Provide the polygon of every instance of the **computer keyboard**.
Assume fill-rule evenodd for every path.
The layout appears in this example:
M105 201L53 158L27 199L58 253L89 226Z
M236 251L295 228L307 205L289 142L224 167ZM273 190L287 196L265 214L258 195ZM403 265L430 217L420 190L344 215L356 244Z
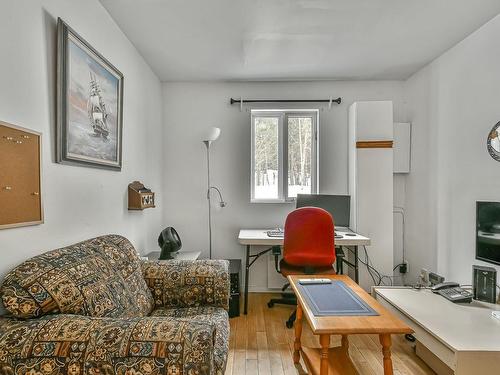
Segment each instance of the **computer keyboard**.
M272 230L267 231L267 236L270 237L276 237L280 238L284 237L284 230L281 228L277 228Z

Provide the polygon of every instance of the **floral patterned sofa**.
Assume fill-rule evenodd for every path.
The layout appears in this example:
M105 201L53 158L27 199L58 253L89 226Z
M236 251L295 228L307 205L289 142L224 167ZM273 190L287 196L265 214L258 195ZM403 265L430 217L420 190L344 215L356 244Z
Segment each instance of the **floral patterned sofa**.
M208 260L155 262L141 261L132 245L126 238L116 235L107 235L48 252L25 261L7 275L0 289L2 301L9 314L0 318L0 375L106 375L110 374L131 375L181 375L224 374L228 349L229 326L227 313L229 289L228 265L226 261Z

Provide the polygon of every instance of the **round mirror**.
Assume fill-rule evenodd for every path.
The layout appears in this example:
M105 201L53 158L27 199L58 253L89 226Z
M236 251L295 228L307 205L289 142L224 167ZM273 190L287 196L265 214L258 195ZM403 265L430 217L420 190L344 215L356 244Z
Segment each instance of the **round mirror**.
M500 137L499 139L500 133L500 122L498 122L491 130L488 136L487 143L487 148L489 153L492 158L498 161L500 161Z

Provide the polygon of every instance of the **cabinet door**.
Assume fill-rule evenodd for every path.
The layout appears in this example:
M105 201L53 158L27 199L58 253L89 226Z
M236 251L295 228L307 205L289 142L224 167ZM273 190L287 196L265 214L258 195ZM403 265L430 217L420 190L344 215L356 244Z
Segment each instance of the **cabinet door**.
M42 222L43 218L40 185L40 135L14 127L4 123L0 123L0 228L37 224Z
M394 146L393 150L394 156L394 173L410 173L411 140L411 123L394 123Z

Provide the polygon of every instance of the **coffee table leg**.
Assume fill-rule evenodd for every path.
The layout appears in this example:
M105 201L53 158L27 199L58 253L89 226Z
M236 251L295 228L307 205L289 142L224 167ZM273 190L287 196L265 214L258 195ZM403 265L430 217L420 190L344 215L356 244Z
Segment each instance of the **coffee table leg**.
M393 369L391 357L391 338L390 334L381 334L379 337L380 342L382 346L383 359L384 375L393 375Z
M295 336L294 347L293 360L295 364L298 364L300 360L301 343L302 323L302 318L303 312L300 303L299 304L298 302L296 311L295 330Z
M328 357L330 341L330 335L324 334L325 335L320 335L320 339L321 351L320 356L321 360L320 367L320 375L328 375L328 368L329 366Z
M354 261L355 277L355 281L358 285L359 283L359 268L358 251L358 245L354 246L354 254L355 258Z
M341 346L345 353L348 355L349 345L348 336L346 335L342 335Z

